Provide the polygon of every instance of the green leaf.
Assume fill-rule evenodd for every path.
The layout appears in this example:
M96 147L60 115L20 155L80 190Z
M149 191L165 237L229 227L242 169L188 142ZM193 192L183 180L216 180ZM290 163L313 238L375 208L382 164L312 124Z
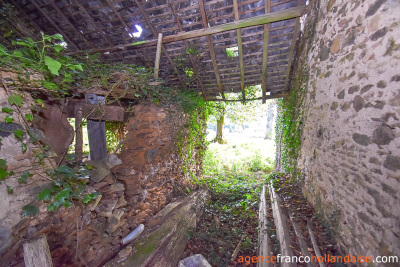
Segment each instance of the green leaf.
M46 156L46 154L44 153L39 153L37 156L40 161L44 159Z
M34 216L38 214L39 210L37 207L30 204L29 204L27 205L26 205L22 208L24 212L23 215L26 216Z
M81 71L83 71L83 68L81 64L78 64L74 65L74 66Z
M5 169L1 168L0 169L0 180L5 180L6 178L9 174Z
M27 121L32 121L33 119L33 115L31 114L25 114L25 117Z
M15 131L14 129L14 135L16 138L17 139L20 141L22 140L24 132L20 129L16 129Z
M73 173L73 170L67 166L66 165L62 165L55 170L55 171L61 174L71 174L72 171Z
M2 107L2 112L8 113L8 114L12 115L13 113L13 109L11 109L7 107Z
M24 132L20 129L16 129L14 132L14 134L17 140L18 139L20 141L22 140Z
M7 115L5 119L5 122L8 123L12 123L13 121L13 117L11 115Z
M27 149L27 145L24 143L22 143L22 152L25 153Z
M59 45L55 45L54 44L53 49L58 53L65 48L62 47L64 46Z
M57 39L61 41L64 41L63 36L61 34L57 33L58 34L55 34L51 36L53 39Z
M13 194L13 188L7 185L7 193L9 194Z
M97 197L101 194L97 192L95 193L88 194L83 197L82 202L86 204L92 200L97 198Z
M2 159L0 159L0 168L2 169L6 169L7 168L7 164L6 160Z
M36 99L35 102L39 104L43 104L43 100L39 99Z
M49 188L44 189L42 192L39 193L38 198L39 200L44 201L51 201L52 198L51 191Z
M58 76L59 74L58 70L59 71L61 67L61 63L48 56L45 56L45 64L48 68L50 72L54 75Z
M22 184L26 184L27 182L28 177L32 177L34 175L28 172L29 171L24 171L20 178L19 177L18 182Z
M46 81L42 81L42 84L44 88L51 90L57 90L59 89L58 85L53 82Z
M51 204L47 206L47 209L50 213L52 211L56 211L58 208L60 206L54 203L51 203Z
M22 100L21 96L20 96L17 94L11 94L13 95L8 98L8 103L9 101L10 105L17 105L19 107L23 106L22 105Z

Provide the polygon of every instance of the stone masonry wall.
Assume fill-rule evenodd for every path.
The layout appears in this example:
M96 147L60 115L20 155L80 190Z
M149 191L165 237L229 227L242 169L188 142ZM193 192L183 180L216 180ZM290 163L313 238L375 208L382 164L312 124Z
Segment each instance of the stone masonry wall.
M185 124L189 116L173 105L163 106L151 104L136 105L133 114L128 118L126 139L121 153L117 156L122 160L122 164L115 166L107 177L97 182L91 181L88 188L102 193L100 202L85 205L77 199L70 208L61 207L57 212L47 212L44 204L36 203L41 212L36 217L22 217L22 206L34 200L40 190L47 186L44 172L47 167L36 164L31 143L25 153L21 153L21 148L11 133L3 138L1 148L1 158L7 158L8 166L19 175L24 169L36 174L31 179L38 179L36 184L30 181L27 185L18 185L17 179L12 178L6 179L7 185L15 186L13 195L7 195L4 183L0 187L0 218L1 226L12 230L12 245L5 251L0 251L0 266L14 266L23 263L22 245L29 235L46 235L49 245L54 266L100 266L118 253L121 248L121 239L142 223L146 224L146 221L180 194L179 187L183 185L189 186L187 177L181 170L182 155L178 155L176 144L178 133L185 134ZM26 96L24 108L28 113L32 99L29 94L20 92ZM1 106L7 106L7 97L1 92ZM193 164L192 169L194 173L199 173L199 165ZM0 119L4 120L4 113Z
M311 40L309 54L303 54L309 71L307 84L308 90L304 104L304 122L298 167L305 175L304 194L336 229L338 241L344 252L354 255L400 255L400 71L400 0L332 0L319 2L320 6L317 10L317 16L315 38ZM317 7L319 1L313 1Z

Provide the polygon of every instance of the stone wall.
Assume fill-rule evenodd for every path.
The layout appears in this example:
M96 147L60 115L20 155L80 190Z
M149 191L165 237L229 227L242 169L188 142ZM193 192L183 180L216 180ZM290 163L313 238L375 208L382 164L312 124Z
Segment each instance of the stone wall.
M347 253L373 256L382 255L400 255L400 203L399 199L400 181L400 1L396 0L332 0L328 1L314 1L305 32L316 26L315 38L308 38L306 33L301 41L304 45L292 77L292 86L299 86L295 81L297 76L305 74L309 77L302 83L308 88L303 102L297 106L304 113L300 153L298 160L298 167L305 175L304 192L307 197L335 228L340 246Z
M126 139L123 144L122 152L118 156L123 163L115 166L104 179L90 181L87 190L101 192L100 201L86 205L79 200L73 201L72 207L68 208L61 207L57 212L48 212L44 203L35 202L41 211L34 217L23 217L21 207L35 200L38 193L50 183L44 172L49 166L39 164L35 155L36 147L29 142L27 152L22 153L20 144L11 133L2 133L2 144L0 148L0 158L8 160L8 171L14 170L15 176L8 178L6 183L14 188L14 194L8 196L4 182L0 187L0 219L1 227L6 227L12 231L12 245L4 252L0 250L0 266L13 266L23 263L22 244L29 235L46 235L55 266L100 266L118 253L121 248L121 239L141 223L145 223L172 200L182 194L182 187L190 186L187 175L181 169L182 161L188 155L179 155L177 148L177 136L186 134L188 116L182 110L172 105L161 106L150 103L135 106L133 114L128 118ZM29 93L19 91L19 94L24 95L23 113L29 113L33 100ZM17 179L25 169L34 174L25 186L18 184ZM42 116L46 111L35 113L42 121L36 125L47 125L52 116ZM11 107L7 102L7 95L1 90L0 105ZM199 165L196 161L191 167L193 172L198 174L200 170ZM36 130L42 135L43 142L51 140L43 131ZM57 105L53 104L47 108L52 111ZM0 113L0 118L3 122L6 114ZM15 124L22 124L15 115ZM197 151L192 151L191 156L195 156ZM58 146L56 141L52 146Z

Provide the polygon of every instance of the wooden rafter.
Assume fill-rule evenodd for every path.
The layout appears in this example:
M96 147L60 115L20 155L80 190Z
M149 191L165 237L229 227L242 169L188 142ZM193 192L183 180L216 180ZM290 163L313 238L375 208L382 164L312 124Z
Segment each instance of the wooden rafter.
M127 30L129 30L130 27L126 24L124 20L119 13L115 8L113 4L110 0L106 0L106 2L108 5L113 11L115 13L119 20L123 25L126 29Z
M191 53L189 53L189 60L191 63L194 73L195 77L197 77L199 82L202 93L203 98L207 97L206 96L206 91L204 90L204 86L199 72L195 63L193 57ZM168 2L176 23L180 32L183 32L182 26L176 13L171 0L168 0ZM190 49L189 44L188 46L187 40L183 40L186 50Z
M25 11L16 4L14 0L10 0L11 4L17 8L19 13L26 17L32 25L38 32L42 31L41 27L28 15ZM37 39L37 37L33 36L36 37L31 39ZM4 3L4 1L1 2Z
M79 0L74 0L74 1L78 6L79 8L85 15L89 20L94 27L96 28L97 32L101 34L102 36L106 41L109 45L114 45L114 44L104 33L99 27L95 21L94 21L92 17L83 5ZM118 57L119 56L123 61L124 59L120 53L117 53ZM108 51L103 51L106 52Z
M293 18L301 16L305 13L307 9L306 6L301 6L254 17L246 19L212 27L208 27L208 20L207 23L207 27L199 30L195 30L187 32L180 32L180 33L163 37L163 44L168 43L191 39L232 30L260 25ZM132 49L140 47L153 46L157 45L157 39L151 39L140 43L141 44L133 45L131 43L105 48L101 48L88 51L88 53L111 52L122 50ZM204 2L201 0L199 0L199 2ZM201 7L199 11L202 11ZM204 14L205 16L205 12L203 8ZM203 23L204 26L204 20Z
M215 54L214 48L210 34L206 36L207 39L208 47L213 65L215 74L220 92L223 100L225 97L224 91L219 72ZM202 17L204 29L210 29L208 23L208 21L204 6L204 4L203 0L198 0L200 12Z
M268 44L269 34L270 24L265 24L264 27L264 31L263 50L263 54L262 75L262 96L263 100L262 103L265 103L266 101L267 78L267 71L268 51ZM270 12L271 4L271 0L265 0L265 14L271 13Z
M237 29L238 49L239 57L240 69L241 87L243 102L245 102L246 98L245 99L245 94L244 75L244 71L243 56L242 41L241 32L241 28ZM238 21L240 20L240 17L238 9L238 5L237 0L233 0L234 10L235 16L235 20Z
M30 0L30 1L34 6L52 25L58 32L58 33L62 34L66 41L70 44L77 50L79 50L79 49L73 41L69 39L69 38L59 26L48 16L36 2L35 0Z
M55 0L50 0L50 2L53 7L69 25L74 31L78 33L78 34L85 42L86 43L92 48L94 48L93 44L85 38L85 37L80 30L78 30L62 11L54 1Z
M290 72L292 63L294 50L297 39L300 23L300 17L297 17L296 20L295 28L294 29L292 42L290 51L288 64L286 74L286 76L284 90L287 90L289 79ZM298 6L301 6L302 4L302 0L298 0Z
M218 99L207 99L207 101L224 102L236 102L243 101L242 99L236 100ZM284 97L288 94L277 94L271 95L264 97L267 99L274 99ZM263 100L263 97L258 97L260 98L246 99L246 101L248 101Z
M145 20L151 31L153 35L154 36L158 36L158 32L154 29L150 20L146 14L145 11L141 5L138 0L135 0L136 5L138 6L141 14ZM164 44L161 47L163 53L166 57L172 66L175 72L178 73L178 78L183 88L185 88L186 87L184 82L182 78L179 73L179 71L173 63L173 61L165 48ZM164 43L164 37L162 41Z

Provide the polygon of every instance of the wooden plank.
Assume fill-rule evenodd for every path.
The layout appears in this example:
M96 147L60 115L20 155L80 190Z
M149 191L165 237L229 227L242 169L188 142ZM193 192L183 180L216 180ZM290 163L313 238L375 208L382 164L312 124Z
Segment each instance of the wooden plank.
M71 41L68 37L58 26L47 14L36 2L35 0L30 0L30 1L34 6L50 23L58 32L58 33L62 34L65 39L66 40L68 44L71 44L76 50L80 50L79 49L72 40Z
M190 61L193 68L194 74L197 78L199 82L202 93L202 96L204 100L206 97L206 91L204 90L204 86L199 72L195 63L193 57L191 53L189 53L189 61ZM176 23L180 32L183 32L182 26L180 22L173 6L173 4L171 0L168 0L169 5L173 15ZM190 49L187 40L183 40L186 50Z
M43 235L36 238L28 241L23 244L24 257L25 267L53 267L51 256L49 248L47 241L46 236Z
M167 43L196 38L222 32L243 28L260 25L293 18L302 16L306 12L307 8L306 6L300 6L292 8L267 14L254 17L230 23L220 25L212 27L206 27L202 29L186 32L181 32L176 34L163 37L163 44ZM144 46L154 46L158 43L156 39L150 39L136 45L128 44L120 45L112 47L90 50L86 52L90 53L90 54L94 53L103 52L110 52ZM202 11L202 8L199 9ZM203 9L205 14L204 7ZM202 0L198 0L202 2Z
M162 33L159 33L158 36L158 42L157 46L155 62L154 73L154 79L157 80L159 75L160 61L161 54L162 40Z
M138 0L134 0L139 9L141 14L145 20L153 35L154 36L158 36L157 32L154 28L151 22L142 6ZM185 88L186 87L184 82L181 76L179 71L172 60L164 46L165 45L161 45L161 48L163 53L166 57L167 59L170 63L176 73L178 73L178 75L177 75L182 86L182 88ZM162 41L164 44L164 37Z
M245 101L245 94L244 75L244 70L243 57L242 40L241 33L241 29L237 29L238 48L239 58L240 70L241 88L243 101ZM234 10L235 15L235 19L236 21L240 21L240 18L238 8L238 4L237 0L233 0Z
M293 34L293 37L290 52L287 70L286 75L285 85L284 90L288 91L288 85L291 68L293 57L294 50L297 39L300 23L300 17L297 17L295 27ZM298 0L298 5L301 6L302 2L302 0Z
M89 141L90 153L90 160L100 160L104 159L107 155L106 138L105 121L90 120L88 118L87 123L88 137ZM104 102L104 97L102 97L90 94L85 95L86 100L89 104L102 105Z
M79 104L75 106L75 137L76 135L75 142L75 160L78 162L82 162L83 154L83 143L82 124L82 106Z
M259 231L258 244L259 242L258 256L261 256L265 258L271 256L270 238L269 238L267 226L268 225L268 221L266 205L266 198L265 194L266 190L266 185L263 185L263 186L260 199L259 214ZM263 262L258 261L257 266L258 267L272 267L272 264L268 262L262 261Z
M267 82L267 71L268 51L268 46L269 34L270 24L265 24L264 27L264 31L263 50L263 55L262 74L262 91L263 103L267 102L266 101L265 96L266 98ZM265 0L265 14L266 14L270 13L270 9L271 1L269 0Z
M225 99L224 89L223 88L219 72L217 63L213 44L210 35L206 35L207 39L208 49L210 50L210 54L213 65L214 71L215 74L222 99ZM208 25L208 21L204 6L204 4L203 0L198 0L200 12L201 13L204 29L210 29Z
M96 104L84 103L80 102L70 101L67 106L67 114L69 118L77 118L77 106L80 106L82 110L82 118L90 119L94 120L111 121L124 121L124 114L125 112L123 108L119 106L100 105Z
M290 256L290 257L294 256L292 249L289 247L291 246L290 241L290 236L287 223L287 218L282 212L280 205L280 199L272 185L270 182L269 186L269 190L273 214L277 237L279 241L280 251L281 254L286 256ZM281 262L281 267L295 267L296 263Z
M311 221L307 220L307 226L309 234L313 247L315 253L317 258L322 257L320 250L318 246L318 244L313 232L312 225ZM319 266L321 267L325 267L325 263L323 262L319 262Z
M237 100L217 99L207 99L206 101L225 102L235 102L244 101L241 99ZM266 99L274 99L284 97L288 95L286 94L273 94L275 95L266 96ZM248 101L252 101L261 100L264 98L260 97L259 98L247 99L245 100Z

